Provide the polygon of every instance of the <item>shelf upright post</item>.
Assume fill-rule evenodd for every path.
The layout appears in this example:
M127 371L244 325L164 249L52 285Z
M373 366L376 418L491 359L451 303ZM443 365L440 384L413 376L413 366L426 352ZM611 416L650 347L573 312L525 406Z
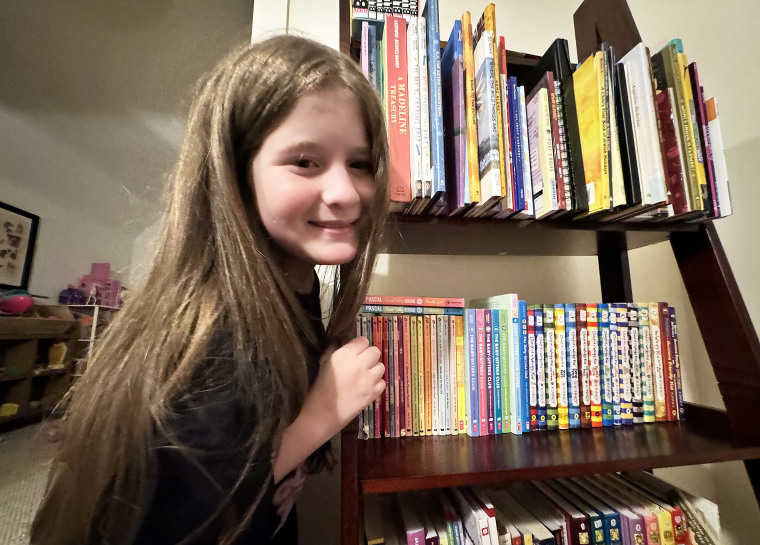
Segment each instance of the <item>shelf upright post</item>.
M598 231L597 236L597 253L599 268L603 303L633 302L632 287L630 275L626 235L625 231Z

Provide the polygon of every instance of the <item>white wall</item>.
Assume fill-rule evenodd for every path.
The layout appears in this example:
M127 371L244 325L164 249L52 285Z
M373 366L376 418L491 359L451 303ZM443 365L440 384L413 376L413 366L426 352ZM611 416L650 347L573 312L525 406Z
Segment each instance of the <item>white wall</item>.
M760 53L756 22L760 16L760 3L742 1L638 0L629 3L643 40L654 51L674 37L682 37L689 60L698 60L701 80L707 93L718 96L735 215L715 222L728 258L754 323L760 323L760 287L756 281L760 257L746 242L759 239L760 231L754 208L760 197L755 178L760 168L760 129L756 112L751 108L748 93L760 84L760 74L752 65ZM600 300L596 258L528 258L387 256L380 261L371 289L377 293L476 297L515 290L529 301ZM669 243L631 252L629 261L636 300L667 300L678 308L684 367L684 388L686 400L722 408L722 402ZM741 462L657 471L661 474L720 503L725 544L752 543L760 533L760 513ZM575 57L573 13L581 1L561 2L546 0L520 1L512 0L497 2L497 30L506 37L508 49L542 55L556 36L569 39L571 54ZM323 0L291 0L290 29L301 30L336 48L338 43L338 19L324 17L335 12L338 2ZM454 21L466 9L478 18L487 2L440 0L440 36L446 40ZM316 501L326 522L334 520L338 514L324 514L326 500L336 511L339 504L336 485L327 485L323 476L305 499L304 508ZM320 537L303 536L303 543L320 543ZM302 509L302 518L310 516Z

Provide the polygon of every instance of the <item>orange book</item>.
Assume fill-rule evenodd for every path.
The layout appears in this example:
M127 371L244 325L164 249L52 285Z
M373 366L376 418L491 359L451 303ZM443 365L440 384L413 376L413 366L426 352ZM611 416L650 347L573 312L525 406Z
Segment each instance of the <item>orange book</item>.
M481 198L478 153L477 128L477 110L475 98L475 73L473 49L471 15L466 10L461 16L462 30L463 56L464 68L466 136L468 172L469 180L470 200L473 205L479 204Z
M432 435L432 379L431 346L431 324L429 315L423 315L423 333L424 359L423 363L424 375L424 408L425 420L424 435Z

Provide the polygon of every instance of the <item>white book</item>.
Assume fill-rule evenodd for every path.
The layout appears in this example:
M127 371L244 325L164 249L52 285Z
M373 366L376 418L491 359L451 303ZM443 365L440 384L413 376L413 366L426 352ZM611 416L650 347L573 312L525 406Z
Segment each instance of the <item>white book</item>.
M412 180L412 199L422 198L423 188L422 159L421 124L421 107L420 100L410 100L409 116L410 140L410 153ZM416 17L412 17L409 23L407 33L408 71L409 97L420 97L420 76L418 28Z
M667 192L665 182L665 175L659 138L657 115L655 108L653 78L649 51L644 43L640 43L619 60L625 67L628 97L633 119L633 128L638 170L641 187L642 204L652 204L667 201Z
M728 184L729 180L718 111L717 99L713 97L705 99L705 105L707 114L708 128L708 137L710 141L710 152L714 167L715 181L717 192L718 205L720 210L720 217L724 217L732 214L732 208Z
M533 204L527 204L531 200L532 190L532 177L529 150L526 98L524 86L518 86L519 103L518 107L519 117L520 136L522 143L522 163L523 186L526 204L526 209L520 215L520 217L536 217Z
M429 85L428 53L427 52L427 26L425 17L418 17L417 21L418 25L418 49L420 73L420 88L419 95L421 118L420 117L421 139L422 169L424 196L428 198L432 197L432 167L430 133Z

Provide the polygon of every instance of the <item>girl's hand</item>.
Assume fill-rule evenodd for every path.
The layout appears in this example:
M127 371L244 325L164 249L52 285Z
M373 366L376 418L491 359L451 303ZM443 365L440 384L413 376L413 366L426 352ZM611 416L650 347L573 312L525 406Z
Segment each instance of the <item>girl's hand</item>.
M357 337L336 350L327 353L323 356L319 373L305 401L304 408L319 413L324 413L326 418L335 424L335 433L341 429L366 407L381 395L386 386L383 379L384 367L380 360L381 354L378 348L370 345L366 337Z

